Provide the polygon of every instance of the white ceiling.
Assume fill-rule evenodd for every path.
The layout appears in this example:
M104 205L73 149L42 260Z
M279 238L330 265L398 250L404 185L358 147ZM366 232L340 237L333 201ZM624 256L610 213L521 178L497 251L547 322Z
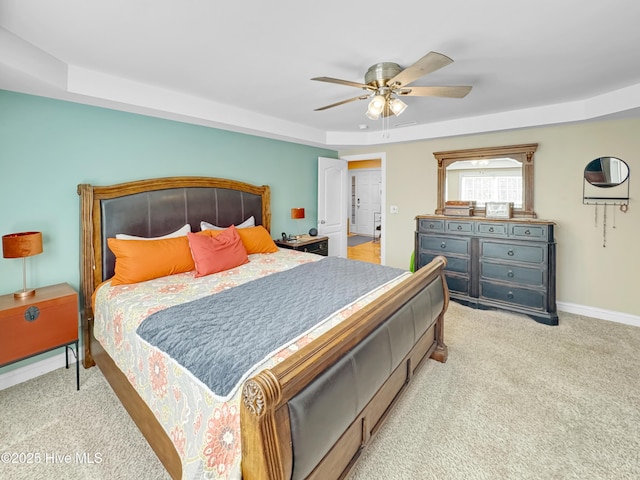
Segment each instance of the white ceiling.
M609 0L604 2L577 0L457 0L439 1L411 0L396 3L377 0L272 1L236 0L229 2L205 0L0 0L0 88L147 114L331 148L385 143L620 116L640 116L640 2L633 0ZM413 85L473 85L471 93L464 99L405 97L409 106L401 117L391 117L385 134L382 121L365 118L366 101L358 101L316 113L313 109L364 93L354 87L311 81L311 77L326 76L363 83L366 70L375 63L389 61L407 67L431 50L450 56L454 63L416 81Z

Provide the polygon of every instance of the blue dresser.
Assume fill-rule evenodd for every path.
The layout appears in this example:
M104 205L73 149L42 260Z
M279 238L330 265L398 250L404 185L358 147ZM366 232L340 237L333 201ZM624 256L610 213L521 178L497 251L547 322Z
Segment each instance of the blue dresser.
M421 215L416 217L415 250L415 268L418 269L430 262L435 256L444 255L448 262L445 272L451 299L473 307L502 309L528 315L539 322L551 325L558 325L556 301L556 248L553 222L529 219L489 219L482 217L449 217L437 215Z

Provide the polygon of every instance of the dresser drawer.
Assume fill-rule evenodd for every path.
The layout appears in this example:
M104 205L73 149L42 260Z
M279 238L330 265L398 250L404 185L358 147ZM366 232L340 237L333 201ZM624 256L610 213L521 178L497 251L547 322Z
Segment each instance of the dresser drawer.
M549 236L549 227L545 225L511 224L510 227L509 235L514 238L535 240L542 241L552 240Z
M477 233L481 235L494 236L506 236L508 231L507 224L501 223L477 223Z
M419 219L418 226L418 230L421 232L435 232L440 233L444 232L444 220Z
M448 271L466 274L469 273L469 257L447 256L446 255L447 263L444 271ZM424 252L419 252L419 267L425 266L440 254Z
M467 234L474 232L474 223L467 221L458 221L450 220L445 222L445 229L446 233L450 233Z
M0 347L0 365L8 363L76 341L78 337L78 305L76 293L52 300L35 302L0 312L0 330L1 334Z
M469 240L465 238L456 238L425 235L419 235L419 248L422 250L429 250L438 251L442 254L451 253L469 255Z
M480 266L481 270L480 274L482 279L497 280L525 285L540 287L545 286L546 268L540 268L519 266L509 265L487 262L482 261Z
M469 293L469 278L464 276L445 274L448 289L452 292L459 293L466 295L470 294Z
M496 259L539 264L546 262L547 256L546 254L547 250L546 245L534 245L510 243L502 243L487 241L481 241L480 246L482 257L486 259Z
M480 297L487 299L499 301L511 304L515 304L530 308L544 310L546 303L546 297L543 291L505 285L482 281L480 283Z

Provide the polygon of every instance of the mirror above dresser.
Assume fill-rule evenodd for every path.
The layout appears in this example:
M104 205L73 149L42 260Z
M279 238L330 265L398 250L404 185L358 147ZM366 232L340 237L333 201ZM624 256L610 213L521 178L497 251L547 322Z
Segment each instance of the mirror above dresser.
M513 203L512 217L536 218L533 198L534 186L534 155L538 144L517 145L434 152L438 165L437 206L435 214L443 214L446 201L472 201L475 205L473 216L486 216L485 204L489 202Z

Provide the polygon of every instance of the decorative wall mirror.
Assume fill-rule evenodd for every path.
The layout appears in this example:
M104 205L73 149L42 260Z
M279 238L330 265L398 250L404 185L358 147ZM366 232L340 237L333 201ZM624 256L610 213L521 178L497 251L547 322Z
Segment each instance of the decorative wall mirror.
M584 179L591 185L601 188L612 188L623 184L629 178L629 166L622 160L615 157L599 157L588 163L584 171Z
M533 207L534 178L533 171L533 157L538 144L524 144L508 146L480 148L439 152L433 152L438 164L438 181L436 214L443 214L446 201L458 200L465 201L475 201L474 216L485 216L486 212L485 206L486 202L513 202L513 217L536 217Z
M599 216L602 216L603 240L603 247L606 247L607 235L607 224L612 222L612 227L616 229L616 209L612 209L613 218L607 221L608 205L619 205L620 211L624 213L628 211L629 196L630 170L628 164L617 157L603 156L590 161L585 167L583 175L583 204L595 205L594 214L595 224L598 228ZM599 206L602 211L599 215Z

